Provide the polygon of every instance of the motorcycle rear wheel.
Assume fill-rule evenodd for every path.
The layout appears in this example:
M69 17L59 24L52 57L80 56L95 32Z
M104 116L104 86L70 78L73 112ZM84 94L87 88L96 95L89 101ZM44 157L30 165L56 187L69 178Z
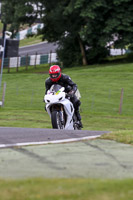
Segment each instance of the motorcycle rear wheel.
M53 129L64 129L64 125L62 124L59 111L53 111L51 115L51 120Z

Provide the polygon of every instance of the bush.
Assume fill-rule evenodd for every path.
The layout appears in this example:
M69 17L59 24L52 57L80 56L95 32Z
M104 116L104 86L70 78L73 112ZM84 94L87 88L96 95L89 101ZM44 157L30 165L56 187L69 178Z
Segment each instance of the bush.
M87 53L87 59L89 64L102 63L105 58L109 55L109 50L106 48L102 47L98 47L94 48L94 47L90 49L89 49Z
M126 61L129 62L133 62L133 52L131 52L127 54L127 56Z

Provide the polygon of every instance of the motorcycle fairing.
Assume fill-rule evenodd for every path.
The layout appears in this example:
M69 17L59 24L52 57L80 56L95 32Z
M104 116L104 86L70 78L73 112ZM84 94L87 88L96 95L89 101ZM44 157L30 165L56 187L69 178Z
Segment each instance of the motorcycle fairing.
M63 99L65 100L61 100L59 103L63 105L65 111L67 116L67 121L66 122L65 129L70 129L70 130L74 129L73 124L73 119L74 109L73 104L67 99ZM57 102L54 103L50 104L52 103L47 103L46 105L46 109L51 119L51 109L50 109L53 104L57 104Z

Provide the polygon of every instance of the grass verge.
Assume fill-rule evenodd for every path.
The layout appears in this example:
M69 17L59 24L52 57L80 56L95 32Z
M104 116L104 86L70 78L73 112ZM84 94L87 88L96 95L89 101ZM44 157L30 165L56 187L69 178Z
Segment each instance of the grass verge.
M42 35L37 36L36 34L35 36L26 38L22 40L21 39L19 45L20 47L25 46L35 44L42 42Z
M124 130L120 130L118 131L114 131L109 134L105 134L101 136L101 139L115 140L115 141L119 142L133 145L133 130L129 130L123 131Z
M54 179L50 180L46 179L47 180L41 179L28 179L30 180L16 181L0 181L0 193L1 199L8 200L18 200L16 199L22 200L26 199L31 200L35 200L33 199L40 200L57 200L61 199L63 200L67 199L76 200L110 200L131 200L132 198L133 192L132 183L133 185L133 180L100 180L94 179L96 180L80 179L57 179L59 180Z

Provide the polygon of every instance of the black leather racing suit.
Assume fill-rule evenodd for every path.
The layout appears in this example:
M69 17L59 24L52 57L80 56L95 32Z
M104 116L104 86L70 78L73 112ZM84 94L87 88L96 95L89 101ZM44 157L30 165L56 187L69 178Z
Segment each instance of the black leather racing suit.
M75 109L75 113L77 117L78 120L81 121L81 117L79 111L79 107L81 103L80 100L78 100L75 94L76 90L77 90L77 86L71 79L68 75L62 74L60 79L58 80L60 81L55 82L51 82L53 81L49 78L46 79L45 84L46 90L45 95L47 92L53 84L58 84L65 88L65 92L68 93L71 91L75 92L74 93L72 97L70 99L73 104Z

